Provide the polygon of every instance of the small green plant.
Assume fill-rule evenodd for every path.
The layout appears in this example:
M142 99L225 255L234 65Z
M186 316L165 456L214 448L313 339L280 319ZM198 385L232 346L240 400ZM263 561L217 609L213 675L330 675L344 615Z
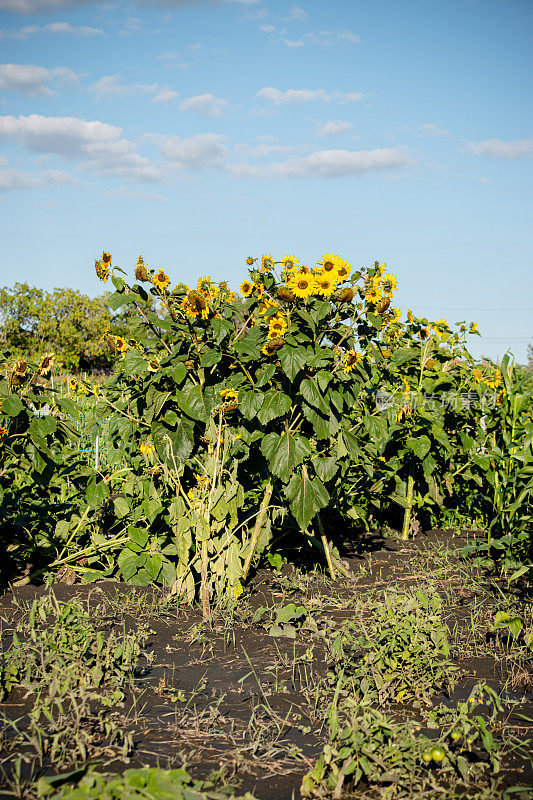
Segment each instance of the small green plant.
M457 669L448 658L450 651L446 629L442 619L442 601L437 593L418 590L412 592L385 594L384 600L345 622L339 630L328 635L327 642L332 660L331 681L336 684L340 673L344 675L345 684L361 702L414 702L418 705L429 704L431 697L440 692L449 690L455 683Z
M303 628L315 632L317 631L316 623L313 618L305 607L301 605L297 606L293 603L289 603L288 605L278 608L259 607L255 613L253 619L253 623L261 623L268 632L269 636L277 637L296 638L297 632Z

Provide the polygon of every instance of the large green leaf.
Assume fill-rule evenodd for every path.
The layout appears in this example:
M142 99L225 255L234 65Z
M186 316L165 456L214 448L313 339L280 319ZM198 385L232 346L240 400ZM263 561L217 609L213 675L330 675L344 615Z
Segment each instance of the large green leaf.
M306 351L304 347L286 345L280 349L278 355L281 366L284 372L292 382L298 373L306 363Z
M263 439L261 445L261 450L268 460L271 471L285 482L288 482L294 469L301 464L305 457L309 455L311 451L307 439L298 435L295 435L285 431L281 436L275 433L267 434Z
M201 387L199 385L187 386L187 387L179 392L177 396L177 401L180 408L186 415L195 420L207 422L207 413Z
M329 416L329 403L326 402L323 392L320 391L319 387L315 381L305 378L300 385L300 392L306 401L324 414Z
M262 406L258 413L258 419L263 425L278 417L288 414L291 408L291 401L289 397L282 392L271 389L265 393Z
M301 474L293 477L290 484L291 498L290 505L291 511L297 522L302 530L306 530L316 513L326 506L330 498L329 494L319 478L310 479L305 468L302 468Z
M153 422L151 429L151 434L157 453L162 460L166 460L169 466L172 467L173 463L170 450L172 450L177 463L181 460L186 460L190 455L194 447L194 423L186 418L182 418L175 429L170 428L159 422Z
M1 413L10 416L17 416L21 412L23 408L23 404L18 396L18 395L13 394L6 397L3 401L1 407Z
M330 433L328 420L326 419L314 409L306 403L302 403L302 410L306 419L310 422L313 428L313 434L318 439L330 439Z
M263 403L265 394L259 392L249 391L242 388L239 393L239 409L245 418L249 420L253 419L257 414Z
M416 455L418 459L423 460L429 451L431 446L430 440L427 436L423 435L419 437L409 437L406 441L406 447Z
M121 368L124 373L129 376L137 374L145 374L148 370L148 364L145 358L135 350L131 349L126 354L121 364Z

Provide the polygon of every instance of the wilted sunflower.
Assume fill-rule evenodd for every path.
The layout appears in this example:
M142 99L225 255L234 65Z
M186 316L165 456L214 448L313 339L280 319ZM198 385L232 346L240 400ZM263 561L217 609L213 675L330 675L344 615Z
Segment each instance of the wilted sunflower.
M153 284L157 285L160 290L164 290L168 285L170 283L170 279L161 268L152 278Z
M28 365L27 360L21 359L16 361L13 367L13 378L16 378L18 382L23 381L27 376Z
M101 260L95 260L95 270L98 278L103 282L106 283L109 276L109 270L107 266L103 264Z
M379 314L383 314L386 312L390 305L390 299L389 297L385 297L378 302L377 309L376 309Z
M314 293L321 295L325 297L330 297L336 289L335 273L331 277L324 275L315 276L313 286Z
M353 289L349 287L346 287L336 295L337 302L345 302L350 303L354 298L355 294Z
M239 287L244 297L249 297L253 291L254 285L251 281L247 280L246 280L241 283Z
M480 383L483 379L483 375L482 371L474 367L473 371L474 383Z
M309 274L300 271L291 276L288 282L288 287L296 297L304 299L310 296L314 291L314 278Z
M362 353L351 350L346 353L344 364L344 373L348 373L352 371L358 363L360 363L363 359Z
M297 299L295 294L286 287L281 287L277 292L277 297L282 300L286 302L293 302Z
M139 255L136 265L135 270L135 276L136 280L144 281L145 282L150 279L146 265L141 255Z
M277 339L271 339L267 341L263 347L261 352L265 355L270 356L274 355L284 344L284 338L279 338Z
M54 362L55 356L54 352L51 352L42 356L38 370L40 376L44 377L48 377Z

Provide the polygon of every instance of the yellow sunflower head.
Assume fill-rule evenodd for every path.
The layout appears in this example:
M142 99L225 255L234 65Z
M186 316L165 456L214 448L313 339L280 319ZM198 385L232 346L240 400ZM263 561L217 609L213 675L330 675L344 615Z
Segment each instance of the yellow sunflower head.
M349 276L352 266L348 262L337 257L336 267L336 271L338 276L338 280L343 281Z
M153 283L161 290L163 290L167 287L171 280L161 268L152 278Z
M270 271L274 266L274 260L271 254L264 254L261 259L261 272L265 273Z
M414 321L414 316L411 309L408 309L407 312L407 320L411 325Z
M206 276L199 278L197 285L197 291L206 295L207 296L211 293L212 285L211 277L207 274Z
M195 317L201 316L203 319L207 319L209 312L209 307L206 298L196 291L190 291L184 299L182 303L182 307L190 316Z
M343 262L336 256L330 253L322 254L321 260L318 260L317 263L321 268L321 274L330 274L336 272L338 264Z
M397 289L397 278L392 274L386 274L383 279L383 291L386 296L392 297L393 292Z
M248 257L246 260L246 264L249 266L251 266L255 263L255 259L252 257Z
M244 297L249 297L252 293L254 286L254 285L251 281L247 280L246 280L241 283L239 288Z
M450 330L447 321L443 319L440 319L435 322L432 327L434 333L441 338L451 331Z
M111 261L112 259L111 254L105 251L103 251L101 260L103 264L109 267L111 265Z
M298 268L299 263L299 259L292 255L284 255L281 260L281 264L285 270L294 270Z
M346 353L344 361L344 373L348 373L352 371L358 363L360 363L363 359L362 353L355 351L351 350Z
M286 318L282 315L278 314L270 320L269 325L268 335L268 339L276 339L284 336L287 330L287 323Z
M259 311L260 315L265 315L270 308L279 308L279 304L268 297L264 296L259 306Z
M263 283L255 283L254 286L254 292L257 298L257 299L261 299L263 296L265 289L265 287Z
M223 388L219 393L223 400L227 401L234 400L238 400L238 395L236 391L232 389L228 388Z
M121 336L116 336L115 339L116 348L119 352L123 353L124 352L128 349L128 345L124 338Z
M375 280L370 283L367 289L366 294L366 300L371 303L376 304L381 300L382 294L381 288L381 284L379 280L375 281Z
M107 282L109 275L109 270L107 265L100 260L95 260L95 270L98 278L103 282Z
M290 277L288 284L288 287L293 294L298 298L305 299L315 292L315 280L311 274L299 271Z
M313 288L313 292L324 297L330 297L335 290L336 286L336 282L333 278L326 275L319 275L314 277Z

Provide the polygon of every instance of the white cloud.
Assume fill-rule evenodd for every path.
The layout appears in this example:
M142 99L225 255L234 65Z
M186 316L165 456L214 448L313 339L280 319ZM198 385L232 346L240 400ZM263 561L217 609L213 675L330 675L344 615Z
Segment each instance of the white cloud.
M275 26L271 24L264 23L259 26L260 30L266 33L271 33L275 31L276 30Z
M367 96L360 92L354 93L335 92L329 93L322 89L313 90L305 89L290 89L283 91L273 87L263 87L256 93L256 97L268 100L277 105L294 104L302 104L314 101L331 102L337 102L342 103L362 100Z
M315 134L317 137L322 138L332 136L340 135L349 131L353 128L352 123L338 119L334 119L321 125L316 129Z
M17 142L32 152L54 154L66 160L79 160L85 169L99 173L119 176L129 180L154 181L165 179L163 171L138 153L135 144L122 137L122 128L98 121L88 121L74 117L48 117L35 114L28 116L0 116L0 138Z
M399 169L414 166L413 160L400 148L391 148L361 151L331 150L317 151L302 158L288 160L271 164L261 168L246 164L229 165L227 170L237 177L255 177L259 178L274 177L301 178L310 177L321 178L334 178L387 169Z
M529 157L533 156L533 138L528 139L516 140L506 142L500 139L490 139L479 142L472 142L467 145L470 150L477 155L489 155L494 157L510 159Z
M287 145L281 145L261 143L255 146L245 143L235 144L234 151L237 155L252 158L259 158L267 156L273 153L287 153L297 149L295 146Z
M7 191L21 189L39 188L49 185L60 185L74 182L73 178L68 173L56 170L49 170L35 175L31 173L13 169L0 170L0 191Z
M138 95L153 95L154 102L168 102L174 99L180 94L166 87L162 87L157 84L125 84L121 83L121 77L117 75L103 76L103 77L89 86L88 91L95 95L98 100L127 96Z
M65 22L56 22L41 26L33 25L24 27L19 29L5 30L0 30L0 38L26 39L28 36L37 34L43 32L48 32L62 35L66 34L86 37L87 36L103 35L104 31L98 28L86 26L78 26Z
M54 94L48 85L55 80L66 82L78 81L78 75L65 67L58 67L51 69L35 65L0 64L0 90L11 91L17 91L32 96Z
M209 133L207 134L198 134L192 137L185 139L175 136L161 137L161 151L164 157L175 167L179 169L191 169L195 170L213 166L220 166L227 153L227 149L224 143L228 138L224 135Z
M348 43L352 44L361 43L361 39L359 36L348 29L344 29L339 31L332 31L324 30L308 33L304 35L304 39L310 44L320 46L331 46L340 43Z
M419 135L431 138L447 137L450 136L450 131L446 129L441 126L438 126L432 123L425 123L417 127L416 131Z
M109 197L116 197L137 200L145 200L151 202L162 202L168 199L164 196L159 194L135 191L129 190L124 187L120 187L117 189L104 192L105 195Z
M215 117L220 117L223 113L228 104L227 100L221 98L217 98L212 94L207 93L184 99L180 104L178 108L182 111L194 111L206 116Z
M304 46L304 44L303 40L295 40L283 39L283 44L285 44L288 48L293 49L298 48Z
M301 8L296 5L294 5L287 14L284 18L284 20L289 21L296 20L300 21L304 21L308 19L308 14Z

